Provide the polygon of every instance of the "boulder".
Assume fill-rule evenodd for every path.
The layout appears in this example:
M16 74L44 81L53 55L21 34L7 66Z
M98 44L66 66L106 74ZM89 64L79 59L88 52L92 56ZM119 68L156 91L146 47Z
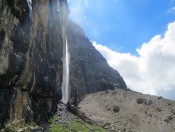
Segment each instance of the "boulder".
M153 102L154 101L143 98L139 98L135 100L138 102L136 103L140 104L151 105Z
M115 105L114 107L113 105L113 112L116 113L120 111L120 107Z

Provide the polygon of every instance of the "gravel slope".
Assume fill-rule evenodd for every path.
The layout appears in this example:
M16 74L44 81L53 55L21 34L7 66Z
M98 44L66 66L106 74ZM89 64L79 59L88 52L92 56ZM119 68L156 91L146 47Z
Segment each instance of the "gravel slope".
M146 95L139 93L118 88L118 89L99 92L93 94L89 94L79 103L78 108L88 117L93 120L97 123L110 131L123 132L121 131L132 132L175 132L175 101L168 100L161 97L152 96L150 95Z

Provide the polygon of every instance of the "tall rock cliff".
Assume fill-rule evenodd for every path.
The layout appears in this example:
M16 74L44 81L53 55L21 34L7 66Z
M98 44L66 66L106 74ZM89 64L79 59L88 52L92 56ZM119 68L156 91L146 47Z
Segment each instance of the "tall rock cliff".
M0 72L0 122L2 123L5 121L12 121L15 119L25 119L28 121L32 121L41 122L47 120L49 116L53 113L56 108L58 102L61 98L62 69L62 61L63 37L62 33L63 21L62 22L63 13L57 10L63 10L63 4L66 5L66 1L60 0L33 0L31 4L28 0L1 0L0 3Z
M82 99L85 94L89 93L93 93L99 91L103 91L107 89L115 89L115 87L127 88L125 87L127 87L123 79L118 72L110 67L107 62L104 58L94 47L90 41L85 35L82 29L75 23L69 20L68 23L67 32L69 48L70 56L70 81L71 87L70 85L71 93L71 97L70 101L74 102L76 105Z
M55 112L58 101L60 101L62 97L61 89L62 81L62 71L63 67L62 60L65 37L67 37L68 41L70 56L70 102L77 104L82 99L85 94L108 89L114 89L116 86L126 88L126 85L119 73L111 68L109 66L106 61L99 52L95 50L90 41L85 36L81 28L73 22L67 19L69 10L66 0L1 0L0 3L0 123L1 125L8 121L19 120L24 119L29 122L34 121L38 123L44 122Z

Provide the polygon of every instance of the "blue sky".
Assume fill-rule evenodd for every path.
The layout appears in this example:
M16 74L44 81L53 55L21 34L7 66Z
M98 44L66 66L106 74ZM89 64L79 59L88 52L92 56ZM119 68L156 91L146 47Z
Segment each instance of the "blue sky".
M72 19L80 25L84 30L87 37L92 41L93 45L106 59L110 66L119 71L119 72L124 79L128 87L133 90L147 94L162 96L166 98L175 100L175 80L174 82L175 74L175 0L106 0L68 0L70 9L71 10L70 17Z
M136 48L139 48L142 43L146 42L151 39L154 35L158 34L162 34L166 29L168 23L172 22L175 18L173 7L175 6L175 2L172 0L114 0L69 0L69 6L71 11L70 18L77 22L84 30L86 34L91 40L95 40L97 42L105 45L114 50L122 52L126 52L134 54L137 54Z

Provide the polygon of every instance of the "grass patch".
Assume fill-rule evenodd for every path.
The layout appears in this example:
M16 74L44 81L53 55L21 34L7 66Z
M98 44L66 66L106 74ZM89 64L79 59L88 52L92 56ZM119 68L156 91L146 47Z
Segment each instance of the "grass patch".
M70 119L65 123L61 124L55 124L55 121L56 119L59 120L59 117L53 117L53 119L51 121L50 128L50 132L71 132L69 131L74 132L79 132L77 131L84 132L91 132L89 131L98 132L107 132L106 130L99 126L94 124L95 125L91 125L81 120L76 118L77 117L74 117Z

